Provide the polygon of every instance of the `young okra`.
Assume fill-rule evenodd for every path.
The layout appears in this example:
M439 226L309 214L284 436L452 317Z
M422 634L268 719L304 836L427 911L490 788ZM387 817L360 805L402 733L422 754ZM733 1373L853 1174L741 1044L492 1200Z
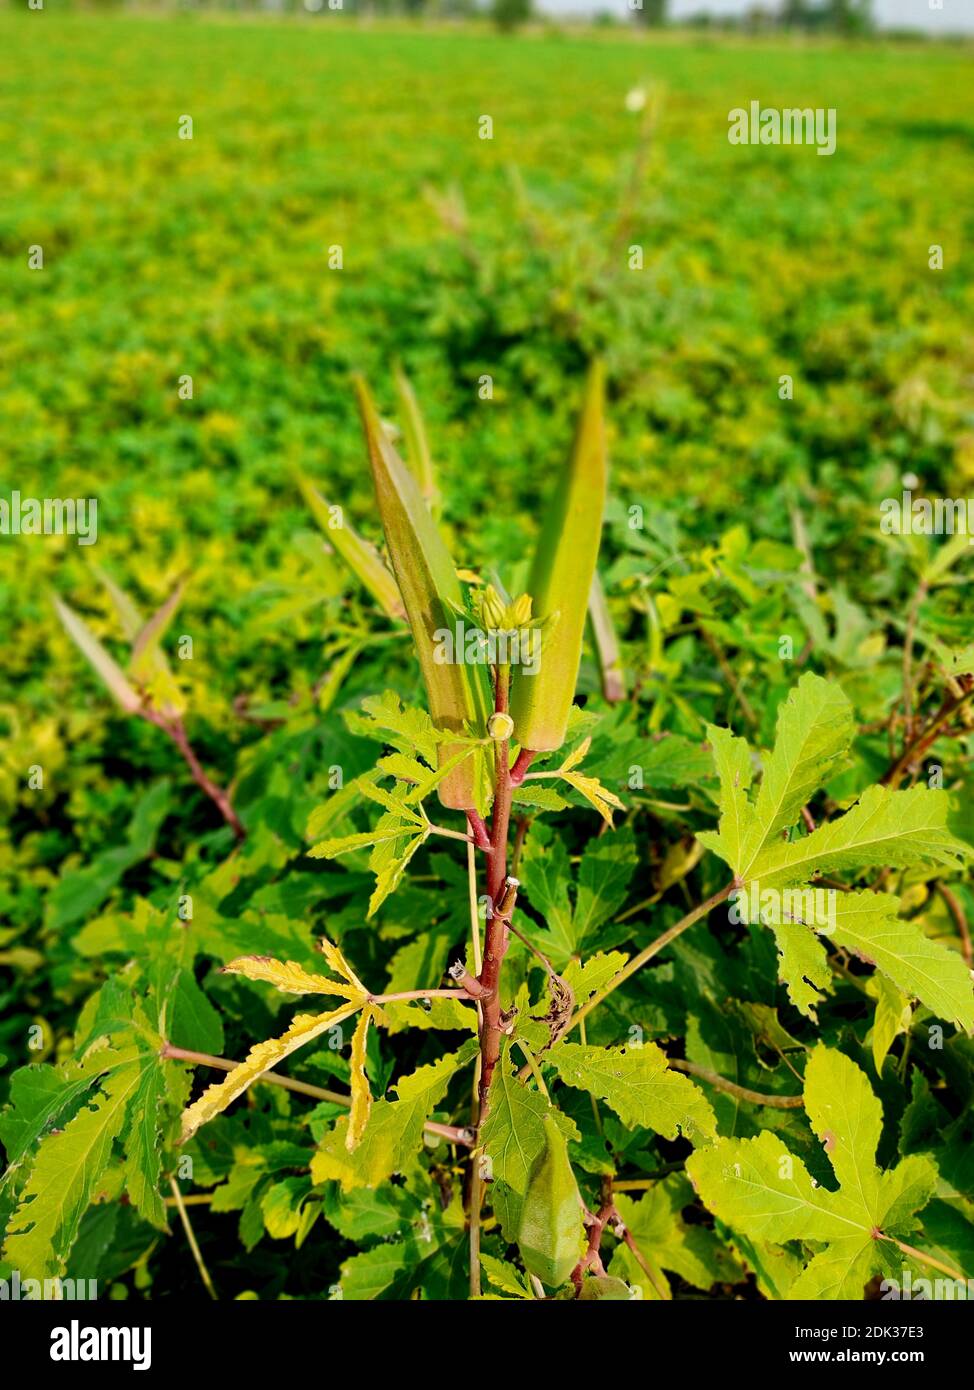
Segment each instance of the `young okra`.
M438 730L465 736L485 737L489 695L483 666L437 660L436 634L452 626L463 599L455 567L412 473L402 461L385 432L364 380L356 379L356 391L367 444L377 504L391 562L408 621L426 689L430 717ZM476 750L438 785L438 796L443 806L464 810L482 809L482 751ZM462 743L444 742L439 749L440 765L461 751Z
M605 439L602 368L596 362L589 372L573 449L558 480L536 548L528 585L534 618L550 624L536 671L514 671L510 710L514 723L514 736L522 749L536 752L557 750L564 741L579 667L590 594L599 546L607 483L607 456Z

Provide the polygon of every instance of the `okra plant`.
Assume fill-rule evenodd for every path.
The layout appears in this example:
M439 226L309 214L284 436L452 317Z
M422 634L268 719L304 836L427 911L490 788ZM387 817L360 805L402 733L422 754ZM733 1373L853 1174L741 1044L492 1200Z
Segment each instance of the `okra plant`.
M161 646L183 586L148 624L109 579L106 589L134 652L125 673L73 609L58 601L63 625L127 714L164 728L226 823L197 863L172 866L173 890L86 919L75 942L96 983L56 1061L18 1070L3 1121L5 1262L35 1282L82 1274L110 1238L141 1252L180 1221L207 1291L219 1289L192 1230L235 1210L248 1250L266 1237L308 1251L320 1222L360 1248L304 1291L304 1297L668 1300L681 1294L858 1300L881 1280L965 1278L970 1224L960 1169L969 1119L940 1106L936 1092L960 1074L974 1023L969 932L954 890L972 850L955 823L949 787L920 780L921 759L944 733L965 733L972 682L964 659L940 653L945 701L925 722L910 715L886 771L864 786L848 779L859 731L853 703L839 682L805 670L748 738L709 722L697 738L637 728L638 702L598 562L609 485L603 376L595 364L584 386L572 450L549 474L532 557L506 572L476 572L451 553L439 525L440 491L426 428L409 381L396 374L401 434L381 418L364 380L355 386L384 554L304 472L295 481L309 511L374 617L334 648L336 672L293 711L269 719L270 754L244 763L232 799L203 773L182 725L185 708ZM411 654L424 692L375 691L342 715L349 736L383 751L349 779L314 732L372 640ZM328 787L307 819L304 856L333 863L326 875L264 877L290 861L291 777L306 756L327 766ZM652 593L634 588L629 620L645 613L657 709L667 668ZM218 1056L227 1027L242 1041L256 1014L269 1024L239 1064ZM959 932L931 931L916 909L939 888ZM706 560L694 594L719 567L735 575L732 542ZM321 897L346 903L301 930L293 919ZM295 995L322 998L274 1030L273 1015ZM381 981L370 941L400 942ZM653 892L627 905L638 869L652 865ZM334 1086L277 1071L288 1059ZM219 964L203 991L197 959ZM927 589L946 571L941 558L924 575ZM737 709L748 707L721 663Z

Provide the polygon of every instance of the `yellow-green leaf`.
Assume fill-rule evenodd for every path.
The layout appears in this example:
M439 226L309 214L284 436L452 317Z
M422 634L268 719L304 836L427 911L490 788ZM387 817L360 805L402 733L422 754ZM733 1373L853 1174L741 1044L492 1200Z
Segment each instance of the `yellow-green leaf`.
M336 995L353 1000L366 998L364 990L344 982L340 982L305 971L303 967L294 961L281 962L271 957L254 955L235 958L223 967L223 972L241 974L252 980L266 982L274 985L284 993L299 994L311 993Z
M139 631L133 641L130 666L131 673L137 680L145 681L160 670L168 671L168 665L160 650L160 644L174 617L182 600L186 581L182 577L168 597Z
M352 1039L350 1061L351 1106L349 1112L345 1143L349 1152L354 1151L362 1139L372 1107L372 1098L365 1069L367 1036L374 1012L369 1008L364 1008Z
M348 983L367 996L368 992L348 962L342 951L326 937L322 936L319 940L318 945L330 968L345 979Z
M141 700L122 670L78 615L65 603L55 596L53 600L56 611L65 629L122 709L129 714L137 713L141 707Z
M185 1142L203 1125L222 1112L254 1082L293 1052L358 1011L362 1000L357 1000L327 1013L316 1015L298 1015L280 1037L262 1042L254 1046L243 1061L220 1082L208 1087L201 1097L183 1112L180 1142Z

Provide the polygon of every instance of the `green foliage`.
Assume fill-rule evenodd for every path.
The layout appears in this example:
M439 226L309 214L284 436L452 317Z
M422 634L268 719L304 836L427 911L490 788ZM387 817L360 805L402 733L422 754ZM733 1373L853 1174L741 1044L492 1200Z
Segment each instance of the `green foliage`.
M825 1147L837 1186L834 1191L814 1183L803 1163L774 1135L766 1131L751 1140L720 1139L712 1150L695 1154L688 1162L688 1173L707 1205L729 1225L762 1242L781 1245L794 1240L820 1247L788 1289L789 1299L857 1299L874 1273L895 1278L900 1257L894 1254L898 1236L911 1235L918 1225L916 1215L932 1197L937 1185L937 1167L926 1157L910 1157L886 1172L875 1166L882 1125L882 1109L863 1072L841 1053L820 1045L810 1054L805 1073L804 1104L812 1129Z
M810 1016L831 978L824 945L814 934L819 931L887 975L898 988L969 1031L974 1025L974 1012L969 973L960 957L925 937L920 928L900 918L898 898L884 892L831 890L831 898L811 887L811 878L886 865L903 869L915 865L956 867L972 850L948 829L949 798L945 791L922 788L894 791L882 786L868 787L853 807L836 820L799 837L782 840L781 833L791 831L816 787L826 781L849 751L852 739L852 707L839 688L808 672L779 710L775 746L766 761L758 795L750 800L750 754L746 743L722 730L708 728L721 785L719 832L699 835L700 842L717 852L732 868L743 920L768 923L775 936L780 958L780 975L794 1004ZM773 897L770 908L764 906L768 889Z
M767 100L789 104L825 75L844 120L840 159L724 145L720 134L755 61L743 45L654 46L650 89L641 41L409 34L242 23L172 23L2 14L0 36L19 46L11 100L33 111L30 160L0 149L16 202L2 226L8 372L0 389L11 476L21 489L100 498L99 566L68 537L2 536L0 585L7 625L0 689L0 1056L0 1277L94 1277L107 1297L204 1296L176 1209L181 1198L222 1299L859 1298L905 1270L974 1279L974 1066L971 961L974 731L967 538L883 535L878 506L914 471L924 494L962 496L974 475L964 397L971 298L956 209L971 201L959 51L762 48ZM470 841L466 809L488 816L503 738L487 738L486 671L425 685L411 634L460 618L478 628L489 594L520 623L551 620L564 590L573 624L548 623L545 652L558 652L558 697L534 712L554 729L512 796L508 873L520 880L497 992L485 1001L460 985L482 971L487 852ZM611 485L604 507L594 631L583 633L597 530L596 496L564 548L554 497L593 359L603 362ZM175 140L188 74L219 51L193 142ZM475 1097L487 1006L497 1009L500 1045L484 1108ZM348 377L368 373L367 436L385 502L379 507ZM118 71L139 79L139 122L103 99ZM910 208L944 238L948 269L931 272ZM496 114L493 141L478 141L470 93L485 89ZM151 723L183 717L197 767ZM604 98L579 122L573 95L594 79ZM44 241L44 275L24 269L24 247ZM240 817L240 836L212 793L223 787ZM322 250L342 243L345 267L331 274Z

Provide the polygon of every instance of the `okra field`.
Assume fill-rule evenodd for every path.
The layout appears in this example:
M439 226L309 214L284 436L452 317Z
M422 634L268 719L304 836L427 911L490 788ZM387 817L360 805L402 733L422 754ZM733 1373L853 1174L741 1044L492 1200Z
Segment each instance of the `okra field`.
M966 1300L974 1286L974 604L974 131L971 44L533 23L509 35L480 22L72 10L53 3L0 10L0 624L0 1275L4 1299L106 1301L124 1323L160 1302L348 1302L641 1301L712 1306ZM789 144L760 112L821 116Z

